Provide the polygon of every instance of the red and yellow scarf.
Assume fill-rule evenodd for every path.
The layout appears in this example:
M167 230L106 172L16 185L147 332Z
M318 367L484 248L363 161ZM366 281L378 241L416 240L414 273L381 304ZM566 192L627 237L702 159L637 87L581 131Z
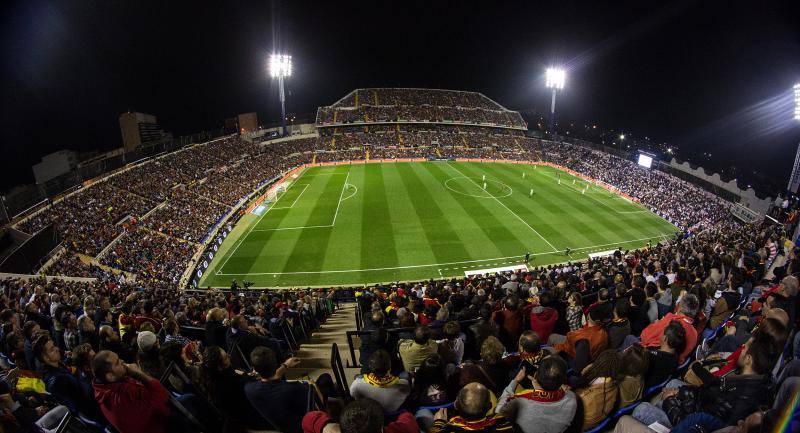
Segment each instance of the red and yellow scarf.
M390 374L383 376L378 376L374 374L368 373L363 376L364 381L372 386L381 388L385 388L390 387L394 385L398 382L399 378Z
M554 391L548 391L539 389L531 390L526 389L516 392L512 398L523 398L534 401L547 403L559 401L564 398L565 392L562 388Z
M490 416L477 420L466 420L460 416L456 416L451 418L448 424L459 427L465 430L475 431L479 431L493 426L500 420L500 416Z

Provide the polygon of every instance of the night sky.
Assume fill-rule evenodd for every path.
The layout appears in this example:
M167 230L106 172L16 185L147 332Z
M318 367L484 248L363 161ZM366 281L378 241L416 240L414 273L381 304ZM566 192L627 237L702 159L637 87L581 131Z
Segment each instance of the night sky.
M766 174L785 184L800 136L800 122L792 122L791 86L800 80L800 2L705 1L523 2L416 1L326 2L281 1L237 2L119 1L5 1L0 8L0 52L2 56L0 102L1 189L34 181L29 167L43 155L62 148L107 150L121 146L117 116L127 109L155 114L164 128L177 136L221 127L224 118L256 110L262 123L278 121L277 89L266 75L266 58L275 49L293 55L294 74L288 82L287 112L303 115L333 102L357 87L385 86L429 87L480 91L510 109L548 111L550 94L544 88L543 71L556 63L568 67L567 86L556 105L561 122L590 123L678 146L683 155L712 154L710 165Z

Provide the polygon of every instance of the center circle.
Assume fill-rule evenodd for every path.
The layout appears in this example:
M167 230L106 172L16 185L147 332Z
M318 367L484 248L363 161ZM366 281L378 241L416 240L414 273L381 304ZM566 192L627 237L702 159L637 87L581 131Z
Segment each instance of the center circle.
M445 187L454 192L462 195L479 198L502 198L512 195L512 188L506 184L497 180L487 179L485 180L481 177L472 177L462 176L447 179L444 183ZM482 188L485 183L487 188Z

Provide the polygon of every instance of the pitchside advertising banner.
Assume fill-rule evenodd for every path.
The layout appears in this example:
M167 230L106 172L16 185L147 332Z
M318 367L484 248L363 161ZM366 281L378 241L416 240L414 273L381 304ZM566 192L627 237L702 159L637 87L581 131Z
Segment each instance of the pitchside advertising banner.
M212 242L208 246L201 257L194 273L191 284L193 288L198 288L199 282L227 236L232 232L233 225L229 223L229 224L219 231Z

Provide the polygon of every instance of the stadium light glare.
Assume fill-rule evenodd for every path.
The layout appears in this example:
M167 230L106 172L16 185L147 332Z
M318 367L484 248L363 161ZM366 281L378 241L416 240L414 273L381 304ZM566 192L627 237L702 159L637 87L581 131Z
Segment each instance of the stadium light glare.
M550 122L548 130L553 133L555 132L555 110L556 92L564 88L566 73L564 69L551 67L546 69L546 87L552 89L551 111Z
M285 99L284 79L291 76L292 70L292 59L290 55L284 54L271 54L269 61L269 72L271 77L278 80L279 92L279 97L281 105L281 113L282 135L287 137L288 131L286 124Z
M796 120L800 120L800 83L794 85L793 90L794 88L794 102L795 100L794 118Z
M291 76L292 70L292 60L290 55L282 54L271 54L269 64L269 69L271 77L274 78L287 77Z
M566 74L565 70L558 68L548 68L546 71L546 88L553 88L559 90L564 88Z

